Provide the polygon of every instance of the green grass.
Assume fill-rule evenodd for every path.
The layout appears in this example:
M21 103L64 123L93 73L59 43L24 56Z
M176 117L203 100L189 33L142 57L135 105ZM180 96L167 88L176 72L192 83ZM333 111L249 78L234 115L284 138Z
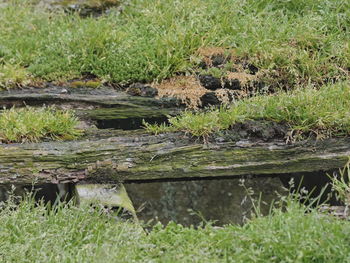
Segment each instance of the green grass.
M346 205L346 206L350 207L350 158L349 161L348 161L343 169L340 169L339 174L338 176L330 175L327 174L328 176L331 180L332 189L334 190L336 194L336 198Z
M19 142L36 142L43 139L68 140L76 138L80 136L83 132L76 128L78 123L77 120L70 111L57 110L49 107L36 108L28 107L23 108L18 108L4 109L0 114L0 142L6 143Z
M144 262L326 262L349 262L350 249L349 245L350 227L350 222L337 219L319 212L315 209L306 213L306 208L295 201L288 200L284 213L278 207L268 216L255 218L243 226L233 225L228 225L222 228L216 228L209 224L199 228L185 227L172 223L165 227L157 224L148 235L139 226L126 222L116 221L110 218L96 210L92 211L86 207L77 208L59 206L55 211L47 212L43 206L36 207L30 202L22 202L16 210L9 206L0 212L0 261L5 262Z
M229 129L234 123L250 120L268 120L280 123L287 123L294 134L302 135L313 133L319 137L338 136L343 136L350 135L350 86L349 82L343 82L341 83L323 86L319 89L309 87L289 92L283 92L274 95L258 96L236 102L229 107L225 107L207 112L192 112L188 111L178 116L169 119L170 126L145 124L146 129L150 132L155 133L175 131L182 131L197 136L201 136L205 137L212 133L222 130Z
M0 66L0 90L8 88L19 87L23 85L29 84L30 80L30 76L28 72L23 68L17 65L5 64L1 65Z
M31 4L32 0L8 0L9 4L0 9L0 63L15 65L23 69L36 79L49 80L66 79L78 77L87 72L97 75L100 79L122 83L159 80L169 77L178 72L191 72L196 69L198 60L195 55L197 49L204 46L219 46L233 49L239 58L248 60L266 73L266 84L277 82L284 86L303 85L310 82L318 85L327 81L348 78L350 63L350 22L350 3L346 0L298 0L294 1L274 0L257 1L253 0L182 0L178 1L168 0L134 0L124 6L124 11L120 14L115 13L98 18L82 18L75 14L53 13Z

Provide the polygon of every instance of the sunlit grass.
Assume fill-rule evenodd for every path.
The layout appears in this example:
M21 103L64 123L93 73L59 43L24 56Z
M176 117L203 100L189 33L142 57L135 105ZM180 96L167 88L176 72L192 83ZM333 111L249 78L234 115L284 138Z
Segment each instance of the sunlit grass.
M83 132L76 128L78 122L77 121L72 112L68 111L53 109L55 108L46 107L38 108L26 107L24 108L18 108L4 109L0 114L0 142L8 143L15 142L36 142L43 139L64 140L68 140L76 138L80 136Z

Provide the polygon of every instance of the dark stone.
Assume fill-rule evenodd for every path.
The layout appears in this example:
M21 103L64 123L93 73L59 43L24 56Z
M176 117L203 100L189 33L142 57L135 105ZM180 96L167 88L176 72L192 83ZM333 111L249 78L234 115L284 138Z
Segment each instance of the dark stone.
M158 95L158 90L146 84L138 83L134 83L133 85L132 83L126 91L129 95L135 96L150 97L154 97Z
M201 101L203 107L214 105L219 105L220 103L220 101L215 93L216 92L209 92L205 94L200 98L200 102Z
M217 78L211 75L200 75L199 78L201 85L205 87L206 89L213 90L221 89L222 88L222 84L220 78Z
M235 90L239 90L241 89L241 85L239 80L238 79L234 79L228 80L230 79L225 79L224 82L224 88L226 89Z

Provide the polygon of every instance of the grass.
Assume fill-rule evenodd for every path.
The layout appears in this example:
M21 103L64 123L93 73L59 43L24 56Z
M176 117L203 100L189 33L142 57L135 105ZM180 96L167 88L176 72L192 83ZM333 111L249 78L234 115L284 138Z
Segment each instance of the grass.
M155 125L145 124L146 129L150 132L155 133L174 131L182 131L197 136L205 137L212 133L222 130L229 129L233 124L250 120L268 120L280 123L287 123L294 134L303 135L311 133L315 134L320 138L330 136L345 136L350 134L350 84L346 82L335 84L331 84L323 86L319 89L309 87L290 92L283 92L273 95L257 96L239 101L230 106L206 112L192 112L188 111L178 116L169 119L170 125Z
M21 142L36 142L43 139L68 140L76 138L80 136L83 132L76 128L77 124L77 120L70 111L59 110L49 107L36 108L28 107L23 108L18 108L4 109L0 114L0 142L6 143Z
M99 79L121 83L161 80L180 72L192 73L197 70L197 50L202 47L222 47L232 49L238 58L249 61L266 73L265 83L269 84L278 81L280 85L289 87L311 83L318 85L331 81L348 78L350 63L350 26L348 18L350 14L350 5L348 0L299 0L295 1L273 0L256 1L252 0L199 0L181 1L136 0L126 3L122 13L115 12L97 19L92 17L82 18L76 14L54 13L42 8L36 8L33 4L34 0L9 0L7 5L1 7L0 16L0 64L15 65L19 70L23 69L36 80L48 80L71 79L87 73L95 74Z
M286 198L285 209L275 208L268 217L256 217L243 226L229 225L219 228L214 227L210 224L205 224L197 229L190 227L185 227L172 223L166 226L157 225L147 234L137 225L112 219L99 211L81 207L58 206L54 211L48 212L43 205L36 206L30 201L23 202L15 209L9 205L0 211L0 261L5 262L182 262L349 262L350 249L348 245L350 232L350 221L340 220L312 209L311 211L297 201Z
M3 89L8 88L19 87L30 83L30 76L28 72L23 68L17 65L5 64L1 65L0 66L0 90Z
M331 180L332 189L334 190L336 194L336 198L342 202L348 209L350 205L350 158L349 161L348 161L343 169L340 169L339 174L338 176L334 176L328 175Z

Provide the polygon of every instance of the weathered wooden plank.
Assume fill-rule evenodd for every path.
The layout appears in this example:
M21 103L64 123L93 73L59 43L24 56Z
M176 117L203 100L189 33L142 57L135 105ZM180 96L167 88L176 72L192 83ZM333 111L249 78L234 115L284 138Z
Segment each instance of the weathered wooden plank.
M315 142L302 142L291 145L285 145L282 141L266 143L245 141L217 143L206 145L189 139L180 134L170 134L154 136L148 135L127 135L121 136L114 136L105 139L64 142L47 142L28 144L22 144L0 145L0 183L29 183L35 180L41 183L49 182L53 183L84 180L98 183L143 180L182 178L213 177L294 173L328 170L341 167L345 164L350 154L350 139L331 139Z
M44 105L42 104L48 105L52 104L61 105L70 105L74 108L86 108L87 106L98 107L115 107L128 108L153 107L164 108L171 107L169 108L177 107L177 100L170 98L158 99L150 97L132 96L125 92L116 90L108 87L104 87L96 89L88 88L74 88L55 86L41 89L37 88L31 89L0 91L0 107L10 107L14 105Z

